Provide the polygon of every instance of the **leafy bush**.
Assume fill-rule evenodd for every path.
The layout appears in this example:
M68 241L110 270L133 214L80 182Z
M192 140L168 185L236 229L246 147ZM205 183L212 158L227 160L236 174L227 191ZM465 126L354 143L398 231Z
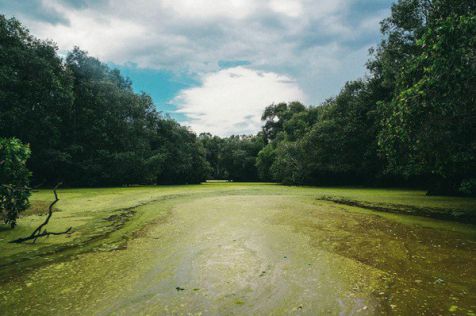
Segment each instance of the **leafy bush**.
M30 150L28 146L21 143L18 139L12 138L10 139L0 138L0 211L5 223L15 227L17 218L19 213L27 208L29 204L28 198L30 197L29 181L31 174L26 166L26 162L30 156Z
M459 192L465 195L472 196L476 196L476 178L473 178L469 179L463 180L459 188Z

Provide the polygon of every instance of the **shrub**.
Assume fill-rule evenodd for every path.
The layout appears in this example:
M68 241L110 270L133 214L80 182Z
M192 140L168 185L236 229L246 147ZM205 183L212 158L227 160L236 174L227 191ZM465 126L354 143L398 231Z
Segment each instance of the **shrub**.
M21 143L18 139L12 138L10 139L0 138L0 211L5 224L9 224L13 228L15 227L17 218L19 213L27 208L29 204L28 199L30 195L29 181L31 174L25 165L30 155L30 151L29 146Z
M459 188L459 190L462 194L470 196L476 196L476 178L473 178L469 179L463 180Z

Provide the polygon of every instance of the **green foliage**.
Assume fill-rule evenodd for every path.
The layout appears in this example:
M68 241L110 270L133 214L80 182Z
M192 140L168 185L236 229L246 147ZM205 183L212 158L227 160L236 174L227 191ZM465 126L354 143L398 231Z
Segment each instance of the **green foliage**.
M210 167L209 178L212 179L226 179L225 170L223 169L222 154L222 150L224 141L225 140L217 136L213 136L209 133L201 133L199 136L199 140L203 147L205 151L205 156L208 163Z
M276 146L275 155L276 158L270 168L270 171L274 179L286 184L305 184L307 172L305 161L306 154L304 153L303 148L299 142L282 141Z
M462 180L476 176L476 89L476 52L476 16L473 10L458 12L458 5L451 7L445 5L446 1L435 1L424 29L416 40L415 49L418 53L403 61L402 70L395 81L395 97L388 103L383 105L382 129L379 136L379 144L387 163L388 171L406 176L429 175L433 180L432 193L456 193Z
M276 158L276 152L273 144L269 143L261 150L260 150L256 158L256 165L258 173L260 179L264 181L270 181L275 180L271 172L271 168Z
M172 120L160 116L148 95L133 93L130 81L114 70L76 47L64 61L58 57L53 43L35 40L17 20L0 17L0 136L16 137L32 146L32 158L29 163L36 180L52 183L62 180L73 185L107 185L153 183L196 183L208 178L242 181L271 180L289 184L354 184L425 185L432 194L474 194L473 183L476 176L476 42L476 5L473 0L400 0L392 6L391 15L381 22L382 41L372 52L367 66L371 74L365 79L348 82L338 95L317 107L307 107L298 102L272 104L263 111L263 131L255 136L233 136L225 138L202 134L198 137Z
M338 96L321 106L321 114L318 121L303 139L304 150L308 155L311 183L351 184L358 183L372 183L377 179L381 172L377 154L376 139L376 118L375 107L377 100L376 94L372 88L371 82L360 81L348 82Z
M32 156L29 162L29 167L34 172L34 176L40 179L45 177L57 178L62 171L59 163L69 155L65 150L63 135L67 132L68 127L65 123L73 103L72 82L70 73L56 54L56 48L53 43L36 39L15 19L7 19L0 14L0 137L15 137L30 145L32 152Z
M288 107L285 103L280 105L279 117L268 118L268 127L272 121L274 130L267 128L275 138L269 138L270 142L258 155L257 164L260 175L264 178L270 178L288 184L318 184L331 183L336 184L369 182L379 174L379 166L375 139L376 131L376 115L375 110L376 94L371 88L372 82L357 81L349 83L335 99L331 99L321 106L316 108L300 108L297 112L291 103ZM273 104L265 112L271 112L276 108Z
M264 140L261 134L254 136L243 136L234 135L226 138L222 138L203 133L199 138L205 149L207 159L211 167L211 179L223 179L237 181L259 181L258 171L256 164L256 158L261 149L264 147Z
M160 118L150 97L144 94L133 93L130 81L122 77L117 70L112 70L94 58L90 57L84 52L76 48L66 57L66 65L73 75L74 79L74 92L75 98L72 111L69 116L68 123L69 128L66 134L67 143L65 147L72 159L64 161L66 183L94 185L135 184L155 182L157 174L151 176L150 171L158 168L150 165L152 161L158 162L158 159L151 159L154 153L150 142L155 139Z
M36 182L48 184L63 182L67 185L84 186L94 186L140 184L148 184L160 182L175 183L195 183L205 180L209 171L204 150L194 134L170 119L160 117L149 95L134 93L130 80L123 77L118 70L112 69L78 48L69 53L64 61L60 58L53 43L36 39L15 19L8 20L0 15L0 136L18 138L31 146L32 154L29 164Z
M263 134L266 141L267 142L275 140L279 133L283 131L285 123L293 116L293 114L305 111L305 106L299 102L292 102L288 104L285 103L273 104L267 107L264 111L261 119L264 121L263 130Z
M459 192L465 195L472 196L476 196L476 178L469 178L471 179L466 179L462 181L459 188Z
M267 107L262 118L264 122L263 131L268 145L258 154L257 163L259 174L264 178L292 184L371 184L402 185L425 185L432 194L473 194L472 181L476 176L476 59L476 5L473 1L425 0L401 0L392 6L392 15L382 22L383 41L374 51L368 65L370 76L364 80L348 82L339 94L315 109L283 103Z
M28 146L24 145L17 139L10 139L0 138L0 210L5 223L15 227L17 218L19 213L27 208L29 204L28 198L30 196L29 181L31 174L27 168L26 163L30 156L30 150Z
M268 181L273 180L289 184L303 184L304 172L302 159L305 155L298 154L302 149L300 146L294 143L303 138L317 120L320 110L315 108L307 108L302 104L297 102L273 104L266 108L262 116L264 140L268 143L257 155L256 164L260 178Z
M205 149L197 139L196 135L186 128L181 126L176 122L170 119L163 119L158 124L158 132L154 140L153 149L156 154L163 158L163 167L158 174L157 182L162 183L199 183L206 180L211 168L205 158Z
M259 136L232 136L226 139L223 146L222 156L224 169L225 169L229 179L237 181L258 181L258 172L256 168L256 157L264 145L264 140Z

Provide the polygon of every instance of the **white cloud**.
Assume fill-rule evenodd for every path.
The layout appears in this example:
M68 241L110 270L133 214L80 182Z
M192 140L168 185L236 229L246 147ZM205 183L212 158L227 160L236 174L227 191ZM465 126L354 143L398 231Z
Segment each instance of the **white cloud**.
M44 14L28 14L27 10L21 10L17 15L36 36L55 40L63 53L77 45L103 61L121 65L132 63L139 67L170 71L198 79L220 74L219 61L246 61L249 68L266 72L282 74L295 79L294 85L300 87L308 97L309 102L316 104L337 93L346 80L356 79L355 75L364 73L367 49L378 41L378 21L389 12L381 3L388 2L388 9L392 0L142 0L34 0L45 10ZM255 105L262 99L251 100L251 96L247 100ZM56 22L49 21L47 17L56 15ZM26 8L29 2L17 2Z
M223 18L224 17L232 19L242 19L247 17L257 10L260 2L252 0L231 0L227 1L207 0L161 0L162 8L174 11L177 15L191 19Z
M301 16L303 8L302 9L302 4L300 1L278 0L271 0L270 5L271 9L276 12L279 13L292 17L297 17Z
M185 124L190 126L195 132L209 132L216 135L227 136L233 134L250 134L258 132L261 125L260 116L266 106L273 103L286 102L305 99L305 95L294 80L289 77L270 72L261 72L240 66L219 71L203 76L201 86L184 90L174 101L180 106L178 112L186 114L189 119Z
M378 33L378 23L373 17L381 17L382 11L377 11L365 19L366 23L353 25L348 19L352 4L358 0L167 0L138 0L134 1L120 0L81 0L82 5L71 6L64 0L36 0L41 2L45 9L58 14L70 23L49 23L45 20L39 20L23 11L24 20L33 33L39 37L53 39L64 52L76 45L105 61L117 64L136 63L139 67L161 69L199 74L218 70L218 62L222 60L246 60L255 68L282 73L298 78L304 70L316 73L315 62L303 59L308 57L308 49L338 45L340 54L330 54L318 57L337 68L350 53L361 46L368 48L369 42L345 44L350 40L355 42L358 37L367 35L374 24L374 33ZM313 100L323 98L314 91L307 91ZM363 62L355 68L363 69ZM329 67L320 63L317 67Z
M59 46L63 50L70 50L75 46L79 46L90 51L93 56L103 60L117 62L118 64L127 62L129 59L126 55L135 49L135 45L131 45L140 40L144 41L148 38L147 30L143 25L114 17L99 17L92 12L83 14L76 14L72 11L65 11L62 12L69 21L69 25L61 24L54 25L42 22L31 22L29 26L33 29L38 37L53 39Z

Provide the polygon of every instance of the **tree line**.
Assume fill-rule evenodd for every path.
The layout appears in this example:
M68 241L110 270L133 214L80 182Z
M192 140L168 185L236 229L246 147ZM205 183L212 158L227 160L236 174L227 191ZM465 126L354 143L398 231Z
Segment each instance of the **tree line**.
M392 6L391 15L381 22L382 41L376 49L371 50L367 67L370 74L362 79L348 82L338 95L315 107L307 107L298 102L273 104L267 107L262 116L263 130L257 136L219 140L207 137L203 140L209 160L216 170L215 175L226 172L233 177L233 171L242 168L250 178L298 185L357 185L414 186L428 189L429 194L453 194L476 195L476 2L465 0L400 0ZM250 162L256 149L252 144L265 146L257 153L254 170ZM234 154L220 144L237 143ZM246 153L250 155L246 160L240 157Z
M195 134L171 119L163 116L157 111L150 96L144 93L135 93L132 88L131 81L123 77L118 70L112 69L77 47L64 58L60 58L54 43L33 38L17 19L0 17L0 137L15 138L30 146L31 154L27 164L33 175L33 181L38 184L51 185L61 182L69 186L102 186L161 183L199 183L207 178L209 167L204 155L204 149Z
M296 185L384 185L424 187L434 194L476 194L476 3L468 0L400 0L392 6L391 15L381 23L382 41L371 53L367 65L369 75L364 78L348 82L338 95L317 106L305 106L298 102L272 104L262 113L263 129L257 135L220 138L206 133L197 135L173 120L160 114L147 94L134 92L130 80L77 47L64 57L59 56L54 43L33 38L17 19L0 18L0 138L15 138L28 145L32 155L26 164L33 173L33 183L51 185L60 182L70 186L99 186L165 183L198 183L208 178L241 181L271 181Z
M258 173L256 165L256 157L265 144L261 133L257 135L233 135L229 137L223 138L206 133L200 133L199 139L205 149L205 155L210 167L209 179L240 181L258 181L262 180Z

